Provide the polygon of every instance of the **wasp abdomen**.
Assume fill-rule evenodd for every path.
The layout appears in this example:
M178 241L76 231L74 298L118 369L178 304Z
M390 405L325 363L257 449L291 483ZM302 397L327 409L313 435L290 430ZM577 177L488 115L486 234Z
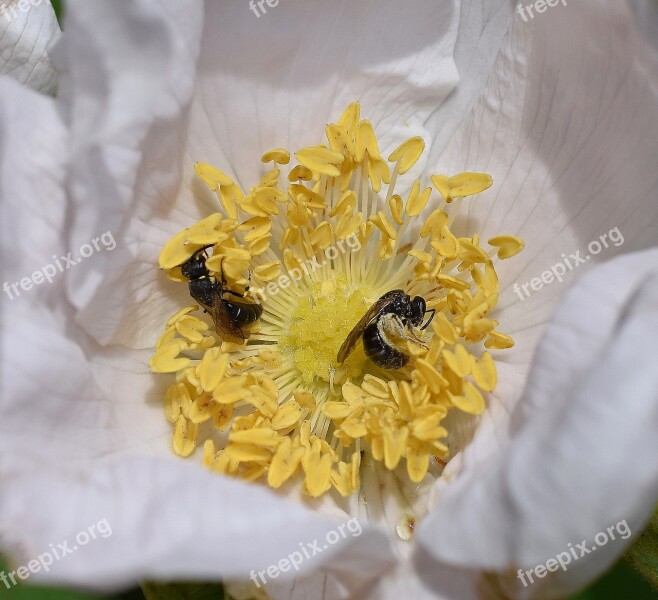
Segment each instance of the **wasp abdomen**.
M382 336L377 322L374 322L365 328L362 338L365 353L374 363L383 368L391 370L396 370L405 366L409 361L409 357L396 348L390 345Z
M224 307L232 322L240 326L243 326L251 324L257 321L262 316L262 307L258 304L247 303L224 299L223 301Z

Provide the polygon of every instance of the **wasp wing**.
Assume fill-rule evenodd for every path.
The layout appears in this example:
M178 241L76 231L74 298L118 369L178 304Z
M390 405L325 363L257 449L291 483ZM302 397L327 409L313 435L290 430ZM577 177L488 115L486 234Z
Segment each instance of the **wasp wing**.
M212 306L204 306L210 315L215 325L216 331L223 339L227 337L243 340L246 339L240 327L233 323L225 307L221 294L218 293L214 295Z
M386 313L389 306L399 300L399 294L404 294L404 292L395 290L384 295L377 300L369 309L350 332L340 348L337 357L337 364L343 363L352 351L366 328L372 321L380 315Z

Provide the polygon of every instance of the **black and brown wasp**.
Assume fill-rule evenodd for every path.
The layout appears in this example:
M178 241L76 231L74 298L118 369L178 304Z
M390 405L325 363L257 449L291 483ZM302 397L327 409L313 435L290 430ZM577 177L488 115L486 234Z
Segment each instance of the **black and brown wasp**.
M203 308L205 312L209 313L215 325L218 334L242 340L247 339L242 328L254 323L261 317L263 308L260 304L240 301L226 298L225 294L244 299L250 287L246 287L243 294L227 288L225 277L220 281L211 274L206 266L206 249L211 246L207 246L200 249L181 265L181 272L189 281L188 285L190 294Z
M377 365L388 370L396 370L406 366L410 357L401 350L395 342L407 340L425 347L422 341L417 338L413 332L413 327L418 327L422 330L428 327L434 316L435 309L427 310L425 298L419 296L411 297L402 290L397 289L388 292L380 297L370 308L348 335L338 352L337 360L339 364L344 362L352 351L360 338L362 338L365 354ZM424 318L429 312L431 315L427 322L420 328Z

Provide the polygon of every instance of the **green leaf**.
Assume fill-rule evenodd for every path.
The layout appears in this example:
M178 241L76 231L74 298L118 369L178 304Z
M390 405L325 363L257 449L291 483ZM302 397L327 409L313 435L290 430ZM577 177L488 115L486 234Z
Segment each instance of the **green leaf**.
M626 553L626 557L636 570L640 572L647 581L652 585L655 590L658 590L658 506L652 518L643 532Z
M62 1L60 0L51 0L51 3L61 27L62 23L62 14L63 16L62 7Z
M180 583L162 584L151 582L144 582L141 586L146 600L228 600L228 596L225 593L223 585L218 583L210 584Z
M656 600L658 595L641 575L632 568L627 560L623 559L597 581L584 590L573 596L570 600L606 600L624 598L635 600Z
M0 556L0 573L5 575L10 586L9 590L11 594L10 596L7 590L7 585L0 580L0 598L5 598L5 592L9 600L100 600L101 598L105 600L143 600L143 596L140 590L134 590L121 595L113 596L97 596L65 589L30 585L29 581L18 583L14 586L7 574L13 571Z

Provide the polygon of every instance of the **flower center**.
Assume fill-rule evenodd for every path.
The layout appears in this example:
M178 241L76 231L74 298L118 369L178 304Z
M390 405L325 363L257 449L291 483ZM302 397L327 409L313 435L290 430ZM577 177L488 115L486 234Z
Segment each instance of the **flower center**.
M353 289L349 287L345 275L341 274L335 278L315 283L309 288L307 294L300 296L296 305L292 311L289 333L283 336L280 343L282 353L291 355L304 383L309 384L318 379L329 382L331 370L335 368L337 354L342 344L352 329L372 303L372 294L363 286ZM367 358L363 352L354 351L347 361L352 375L362 371Z
M521 239L505 235L489 238L485 249L477 231L460 238L451 230L461 199L484 191L493 183L490 176L480 173L430 176L432 186L423 187L419 178L408 185L406 199L396 192L396 182L415 166L424 149L424 140L414 136L384 158L371 123L360 118L360 106L354 102L326 131L328 143L296 151L297 164L284 176L280 170L292 160L289 150L278 148L263 155L261 161L273 164L256 185L244 192L231 177L206 163L197 163L194 170L217 196L222 209L174 235L161 252L158 263L171 280L185 284L197 304L183 308L168 320L149 365L154 372L175 375L165 395L165 415L172 425L173 452L186 458L203 444L203 462L210 470L279 488L298 476L307 495L317 497L332 489L344 497L359 491L362 453L392 470L405 463L408 479L417 484L449 455L445 419L452 410L478 416L486 407L485 395L494 389L497 379L493 353L513 346L513 339L496 329L500 323L491 317L500 296L495 261L512 257L524 247Z

